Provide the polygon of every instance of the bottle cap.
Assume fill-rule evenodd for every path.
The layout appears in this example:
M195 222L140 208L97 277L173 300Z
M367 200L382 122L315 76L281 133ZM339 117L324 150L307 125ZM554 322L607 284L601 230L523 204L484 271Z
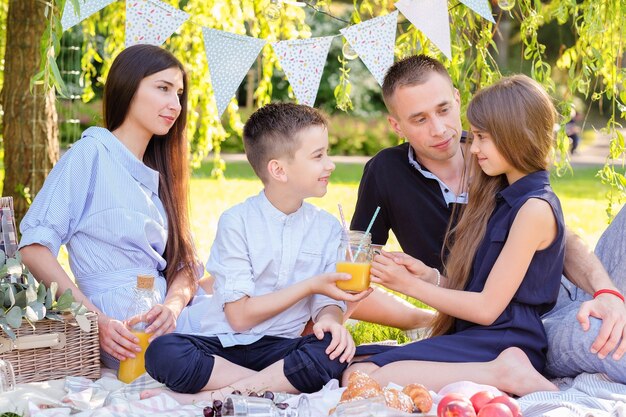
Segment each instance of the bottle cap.
M140 274L141 275L137 275L137 288L142 289L152 289L154 285L154 276L150 275L146 275Z

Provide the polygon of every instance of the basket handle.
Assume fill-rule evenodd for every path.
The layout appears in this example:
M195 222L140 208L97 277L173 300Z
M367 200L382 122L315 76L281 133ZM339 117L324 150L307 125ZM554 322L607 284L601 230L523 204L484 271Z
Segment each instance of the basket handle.
M42 348L61 349L65 347L66 341L66 335L63 333L46 333L48 334L20 336L14 340L7 338L0 338L0 354L15 350L20 350Z

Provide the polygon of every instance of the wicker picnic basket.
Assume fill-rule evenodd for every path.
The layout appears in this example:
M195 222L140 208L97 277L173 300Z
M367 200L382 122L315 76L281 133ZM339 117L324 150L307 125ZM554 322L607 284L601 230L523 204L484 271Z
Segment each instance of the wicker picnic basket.
M34 330L28 323L24 322L21 327L16 330L16 340L11 340L5 333L0 330L0 359L8 360L13 366L17 383L37 382L62 378L66 376L80 376L92 379L100 379L100 358L97 317L96 313L87 313L86 317L90 321L91 329L88 333L84 331L75 323L70 315L68 319L63 321L44 319L36 322Z

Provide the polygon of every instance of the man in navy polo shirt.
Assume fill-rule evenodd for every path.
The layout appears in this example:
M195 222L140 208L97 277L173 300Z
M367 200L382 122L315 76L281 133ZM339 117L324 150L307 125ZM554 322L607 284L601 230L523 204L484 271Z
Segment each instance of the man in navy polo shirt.
M461 108L460 96L444 66L437 60L421 55L407 58L396 63L388 70L383 85L383 97L389 113L388 120L391 126L407 142L381 151L366 164L359 189L358 199L351 225L352 230L364 230L378 205L381 210L371 230L373 244L385 245L389 230L393 231L404 251L441 272L443 240L455 205L467 203L463 137L460 114ZM574 233L567 232L565 270L571 283L564 278L558 305L543 318L550 343L547 370L555 376L572 376L582 372L605 372L620 382L626 382L626 368L623 357L626 350L626 309L620 290L613 284L601 262ZM626 239L621 239L621 248L604 251L616 259L611 268L615 278L626 280ZM368 297L358 306L355 315L376 318L376 297ZM624 235L626 210L622 210L617 220L604 235ZM387 307L384 320L389 320L390 311ZM555 360L565 355L565 361ZM571 323L577 319L581 324Z

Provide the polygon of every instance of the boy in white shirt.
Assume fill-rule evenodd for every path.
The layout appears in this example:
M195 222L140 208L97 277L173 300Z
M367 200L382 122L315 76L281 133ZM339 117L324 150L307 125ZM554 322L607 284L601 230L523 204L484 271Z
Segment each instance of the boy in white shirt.
M370 290L351 295L336 287L336 280L349 279L349 275L334 272L341 227L332 215L302 200L309 197L321 197L326 194L329 177L335 166L328 156L328 137L325 117L315 109L301 105L278 103L265 106L254 113L244 127L244 142L247 158L265 187L263 191L222 214L206 268L215 279L213 300L201 327L201 335L168 334L155 339L146 351L146 369L150 375L178 393L199 393L195 395L174 394L181 403L220 398L234 390L247 391L315 392L331 379L338 378L354 355L355 346L351 336L342 324L346 301L357 301L368 295ZM311 335L299 337L311 317L315 323ZM142 399L154 395L159 391L144 391Z

